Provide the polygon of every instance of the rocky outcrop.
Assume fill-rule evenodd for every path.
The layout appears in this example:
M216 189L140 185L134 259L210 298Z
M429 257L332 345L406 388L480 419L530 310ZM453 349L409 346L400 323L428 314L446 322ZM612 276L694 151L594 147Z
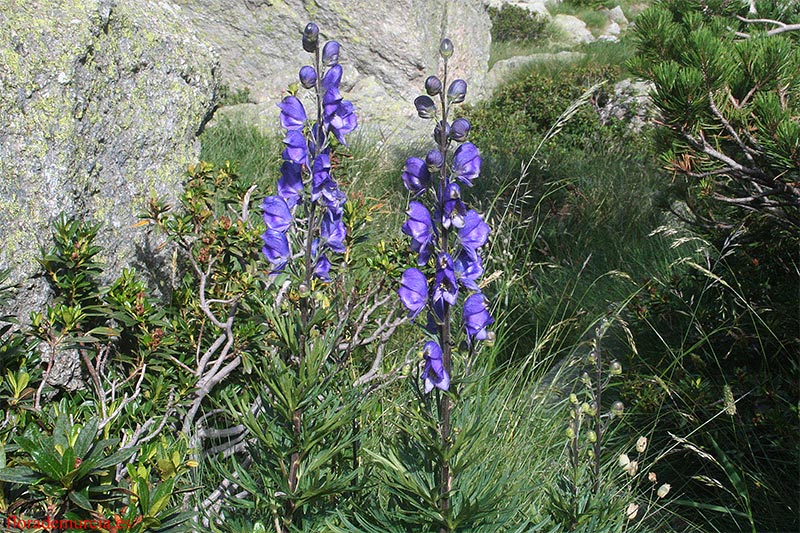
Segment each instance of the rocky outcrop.
M601 122L605 124L615 120L624 121L632 131L640 131L646 124L652 124L652 120L656 110L652 102L651 94L653 90L653 84L649 82L626 79L615 84L613 90L606 100L598 103Z
M219 82L216 62L208 48L185 30L185 22L170 3L140 0L0 0L0 219L0 268L12 268L14 281L25 280L34 270L40 247L50 247L50 223L60 213L104 222L98 241L105 249L104 260L112 273L124 266L144 263L153 256L141 238L142 232L132 227L150 195L175 198L181 186L186 166L197 158L199 147L197 136L212 111ZM25 281L16 303L22 311L39 308L47 296L40 285Z
M573 44L590 43L596 39L588 28L585 22L575 16L560 14L552 18L553 24L562 35L563 40L567 43Z
M481 0L395 0L391 2L376 2L372 0L317 0L313 2L297 0L174 0L191 24L191 31L213 45L221 58L221 67L224 81L235 89L247 87L254 102L260 104L258 114L277 125L277 103L288 84L296 82L297 72L302 65L310 63L310 57L300 47L300 32L309 20L318 23L325 39L335 39L343 45L340 60L344 68L343 87L356 107L362 129L378 128L389 134L414 116L413 99L421 92L424 79L438 70L438 43L446 35L455 45L451 76L464 77L470 84L470 98L481 93L489 58L490 22Z

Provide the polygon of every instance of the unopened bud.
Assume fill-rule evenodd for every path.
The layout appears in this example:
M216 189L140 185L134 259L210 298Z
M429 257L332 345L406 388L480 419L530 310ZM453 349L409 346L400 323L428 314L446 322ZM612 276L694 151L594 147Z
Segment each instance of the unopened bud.
M303 49L307 52L312 53L316 51L318 44L319 27L315 23L311 22L306 25L304 30L302 39Z
M304 298L308 296L310 294L310 290L308 286L304 283L303 283L299 285L298 290L299 295Z
M414 104L417 110L419 117L425 119L430 119L436 117L436 106L434 102L430 97L425 95L421 95L414 100Z
M425 81L425 87L426 93L430 96L434 96L440 94L442 88L442 84L440 79L436 76L429 76Z
M439 49L440 56L445 59L449 59L453 55L454 47L452 41L446 38L441 41Z
M610 373L613 375L620 375L622 372L622 365L616 360L611 363L610 368Z
M340 46L338 42L334 41L328 41L325 45L323 49L322 56L322 63L326 66L330 66L338 64L339 58L339 54Z
M462 142L466 141L468 135L470 130L470 124L468 120L463 118L459 118L454 121L451 126L450 133L450 138L457 142Z
M671 484L666 483L662 485L661 485L657 491L657 497L662 498L666 497L669 492L671 488Z
M300 69L299 76L300 82L303 87L307 89L312 89L315 85L317 80L317 76L316 72L314 68L310 66L304 66Z
M442 167L444 161L443 157L441 153L438 149L433 149L427 153L425 161L430 171L431 170L438 169Z
M467 83L462 79L455 79L451 84L449 88L447 93L448 99L451 103L456 104L463 102L465 99L467 91Z
M636 445L636 449L638 453L642 453L646 450L648 441L646 437L642 436L637 439Z
M616 401L612 404L611 409L611 413L616 416L619 416L623 414L624 410L624 404L620 401Z

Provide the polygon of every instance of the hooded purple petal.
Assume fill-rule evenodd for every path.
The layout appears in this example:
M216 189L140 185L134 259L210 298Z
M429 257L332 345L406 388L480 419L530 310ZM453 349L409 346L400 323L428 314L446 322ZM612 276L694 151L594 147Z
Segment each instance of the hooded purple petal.
M325 282L330 282L331 280L329 273L331 266L330 262L325 254L321 254L317 259L313 273L317 278Z
M303 191L303 186L301 172L302 168L301 165L288 161L284 161L281 167L281 176L277 183L277 190L278 196L282 197L286 202L287 206L291 209L297 205L301 199Z
M433 250L435 232L430 213L424 205L418 202L411 201L407 213L409 218L402 227L403 233L411 237L412 241L411 246L414 251L419 253L418 264L423 265L427 262Z
M465 215L463 227L458 230L459 237L461 244L465 251L473 257L477 256L477 250L487 242L490 229L477 212L473 210L469 210Z
M327 71L323 77L322 82L322 86L325 91L332 89L330 88L338 89L342 78L343 71L341 66L337 64L333 66Z
M456 149L453 162L453 170L457 178L469 186L472 186L472 181L479 176L482 160L477 149L474 144L467 142L462 144Z
M437 270L433 288L432 299L436 302L443 300L451 305L455 305L458 294L458 286L455 274L453 260L447 253L440 253L437 259Z
M445 228L449 228L452 226L458 228L462 228L465 223L465 218L467 211L465 204L461 199L460 189L456 183L449 183L445 189L442 218L442 223Z
M417 196L425 191L431 183L431 179L430 172L425 162L421 158L412 157L407 160L402 177L404 183L407 189Z
M409 268L404 271L401 277L401 285L398 291L398 294L402 303L409 311L408 317L413 320L425 307L428 299L428 290L426 277L421 271L415 268Z
M288 130L302 130L307 119L306 113L302 104L298 98L294 96L286 96L278 106L281 108L280 117L281 126Z
M454 269L457 278L461 285L467 289L474 291L480 291L477 281L484 273L480 256L472 256L463 249L454 261Z
M426 362L422 375L425 392L428 393L435 387L445 391L449 390L450 381L450 377L444 367L442 359L442 351L438 344L433 341L429 341L424 345L423 352Z
M481 293L477 293L468 297L464 303L463 318L466 331L470 339L479 340L484 340L487 336L487 332L485 328L495 322L494 321L485 306L486 299Z
M290 255L288 240L285 233L270 229L267 229L261 238L265 242L262 252L266 258L273 266L273 272L280 272L285 266L289 259Z
M328 248L336 252L343 253L347 250L344 242L346 235L346 229L342 219L342 212L329 209L327 209L320 226L320 234L323 241Z
M286 202L281 196L269 196L264 199L261 205L263 213L263 220L268 229L282 232L286 232L292 224L292 215Z
M301 131L297 130L289 130L283 142L286 146L286 147L283 153L283 158L294 163L302 165L308 165L308 149L307 142Z

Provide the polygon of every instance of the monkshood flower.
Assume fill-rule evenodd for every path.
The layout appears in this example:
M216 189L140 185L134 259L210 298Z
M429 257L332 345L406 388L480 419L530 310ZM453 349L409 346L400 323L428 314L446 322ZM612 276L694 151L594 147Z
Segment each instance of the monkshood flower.
M454 261L454 270L459 283L466 289L477 292L481 291L476 281L483 275L484 271L480 256L472 257L463 249L457 256Z
M420 195L430 186L431 180L430 172L425 162L421 158L412 157L407 160L402 177L404 183L407 189L416 196Z
M470 124L468 120L463 118L459 118L454 121L451 125L450 134L451 139L457 142L464 142L469 134L470 128Z
M401 277L401 286L398 293L402 303L409 311L408 318L413 319L417 317L422 310L426 307L428 298L428 291L427 280L424 274L419 270L415 268L410 268L405 270Z
M425 81L425 87L426 93L430 96L435 96L440 94L442 87L442 83L440 79L436 76L429 76Z
M440 253L437 259L437 268L435 280L433 286L433 292L432 297L434 301L438 301L442 300L451 305L455 305L458 294L458 286L452 258L446 253Z
M275 195L265 198L261 206L266 230L262 236L264 243L262 252L271 265L273 273L283 271L290 263L292 272L300 277L306 287L313 277L329 283L332 265L327 253L331 252L342 253L346 251L346 228L343 219L346 196L339 188L332 174L331 155L331 139L335 137L340 144L345 144L345 136L357 128L357 120L352 103L343 99L339 91L343 70L338 64L340 45L334 41L328 42L320 53L319 29L315 23L309 23L302 32L303 49L314 55L314 64L303 66L298 73L300 84L311 91L315 100L316 112L309 114L299 96L293 93L284 97L278 105L280 124L285 130L283 158ZM295 246L306 252L292 256L291 249ZM295 234L292 229L299 224L308 225ZM302 265L293 264L297 257L305 257Z
M307 120L307 118L304 107L298 98L290 95L284 98L279 105L281 110L280 115L281 126L287 130L302 130ZM307 69L312 67L303 67ZM302 69L301 74L302 77Z
M465 328L468 336L468 340L485 340L488 332L485 328L495 322L494 321L486 308L486 300L482 293L475 293L468 297L464 304L463 315Z
M482 159L476 146L472 143L466 142L457 148L454 155L453 167L453 171L458 179L467 185L472 187L472 181L478 177L481 167Z
M453 81L448 89L447 94L448 99L450 103L455 104L461 103L465 100L467 89L467 85L465 81L461 79L458 79Z
M458 185L454 183L449 183L445 189L443 202L442 223L445 228L455 227L456 228L463 228L467 211L466 206L462 200Z
M477 212L473 210L468 210L464 219L464 225L459 229L458 233L460 244L470 257L476 257L479 248L486 244L490 230L489 226L485 223Z
M425 392L428 393L435 387L445 391L449 389L450 381L450 377L443 364L442 355L442 351L439 345L433 341L428 341L423 348L423 355L426 361L422 376Z
M409 218L402 228L403 233L404 233L412 238L411 248L419 254L418 260L418 264L422 265L426 264L433 251L434 241L436 235L430 213L424 205L418 202L410 202L407 213Z
M434 101L428 96L423 95L418 97L414 100L414 104L417 110L418 115L420 118L427 119L435 118L437 110Z

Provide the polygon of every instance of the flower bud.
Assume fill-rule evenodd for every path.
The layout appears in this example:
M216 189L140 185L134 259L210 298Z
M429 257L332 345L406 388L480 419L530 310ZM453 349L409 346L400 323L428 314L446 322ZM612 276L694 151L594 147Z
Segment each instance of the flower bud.
M630 459L629 459L628 455L624 453L620 455L618 459L618 463L621 468L626 469L630 463Z
M310 290L308 286L304 283L303 283L299 285L298 290L299 295L304 298L309 296L308 295L310 294Z
M306 25L306 26L303 32L302 42L304 50L311 53L315 52L318 46L318 42L319 28L315 23L311 22Z
M493 346L496 339L496 335L494 331L489 331L486 333L486 337L484 340L484 344L487 346Z
M339 58L339 52L340 46L338 42L334 41L328 41L325 45L322 52L322 63L326 66L330 66L338 64Z
M445 59L449 59L453 55L454 47L452 41L446 38L441 41L439 49L440 56Z
M436 149L432 149L434 150L430 150L426 156L425 160L429 170L433 170L441 168L443 164L444 160L442 155L440 151Z
M633 477L637 474L638 470L638 461L633 460L635 461L630 461L630 462L624 469L626 473L627 473L632 477Z
M616 401L612 404L611 409L611 413L616 416L619 416L623 414L624 410L624 404L620 401Z
M638 453L642 453L646 450L648 441L646 437L642 436L641 436L637 439L636 446L636 450Z
M451 103L456 104L463 102L465 98L467 91L467 86L466 82L462 79L456 79L451 83L447 93L448 99Z
M423 95L418 97L414 100L414 104L417 110L419 116L424 119L430 119L436 117L436 106L433 100L427 96Z
M610 373L613 375L618 375L622 374L622 365L616 360L611 363L610 368Z
M569 439L573 439L575 436L575 432L573 428L572 427L568 427L565 432L567 438Z
M626 512L626 518L629 520L634 520L636 517L638 513L639 507L639 505L635 503L629 503L629 504L626 509L625 514Z
M572 405L576 405L580 402L579 401L576 394L574 393L570 393L569 398L570 403L574 404Z
M597 434L594 430L590 430L587 435L588 442L593 443L597 442Z
M662 498L666 497L669 492L671 488L671 484L666 483L662 485L661 485L657 491L657 497Z
M440 79L436 76L431 75L425 81L425 87L426 93L430 96L434 96L440 94L442 88L442 84Z
M654 483L657 481L657 477L656 473L651 471L648 475L648 480L653 483Z
M442 120L436 124L433 137L437 145L441 146L442 142L447 139L450 129L450 124L445 122L444 127L444 135L442 135Z
M316 72L314 68L310 66L303 66L299 72L299 76L300 82L303 87L307 89L312 89L315 85L317 80L317 76Z
M470 124L468 120L463 118L459 118L454 121L451 126L450 133L450 138L457 142L462 142L466 140L470 129Z

